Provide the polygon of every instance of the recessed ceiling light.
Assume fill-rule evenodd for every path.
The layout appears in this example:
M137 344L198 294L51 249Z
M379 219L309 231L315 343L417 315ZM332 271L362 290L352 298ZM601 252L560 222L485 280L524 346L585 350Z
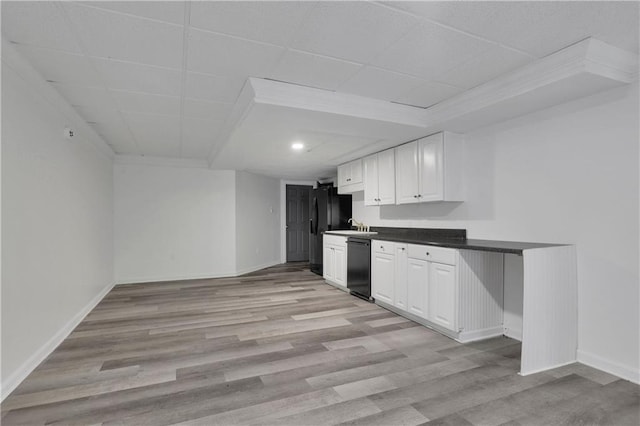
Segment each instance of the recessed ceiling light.
M301 142L297 141L297 142L292 143L291 148L298 151L303 149L304 148L304 144Z

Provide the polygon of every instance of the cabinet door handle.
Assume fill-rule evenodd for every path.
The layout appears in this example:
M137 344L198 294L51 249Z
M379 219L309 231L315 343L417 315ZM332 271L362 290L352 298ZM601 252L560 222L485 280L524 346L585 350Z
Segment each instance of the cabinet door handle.
M405 251L405 248L403 247L400 249L403 251Z
M419 196L418 195L414 195L414 198L418 198Z
M420 198L423 196L420 194L419 193L417 197Z
M431 254L428 252L426 252L426 255L428 256Z

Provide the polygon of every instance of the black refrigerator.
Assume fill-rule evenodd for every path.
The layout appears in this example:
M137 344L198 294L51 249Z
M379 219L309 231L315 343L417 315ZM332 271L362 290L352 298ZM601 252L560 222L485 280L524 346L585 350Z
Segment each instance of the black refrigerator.
M318 184L316 188L311 191L310 202L310 229L309 248L310 270L315 273L321 275L323 274L323 232L330 230L350 229L350 225L347 221L351 218L352 210L352 199L351 195L339 195L336 188L331 184Z

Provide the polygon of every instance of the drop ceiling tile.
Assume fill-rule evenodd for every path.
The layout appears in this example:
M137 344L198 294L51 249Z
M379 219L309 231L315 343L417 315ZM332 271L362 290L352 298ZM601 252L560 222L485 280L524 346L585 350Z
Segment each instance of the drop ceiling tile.
M115 107L116 105L110 94L105 88L101 87L78 86L69 84L53 83L52 84L61 95L73 106L102 106Z
M182 61L183 33L182 26L168 24L130 16L76 4L65 2L64 6L84 45L91 56L110 58L180 69Z
M100 105L94 106L90 106L75 106L76 111L84 118L86 122L91 123L108 123L117 122L121 121L121 116L117 109L104 106Z
M191 30L189 34L188 65L188 70L223 76L244 76L263 77L267 76L284 51L282 47L259 43L242 39L196 30Z
M385 70L378 68L368 66L363 68L354 76L339 88L339 91L382 100L392 100L397 98L409 91L424 81L408 75Z
M199 73L187 72L186 82L185 97L208 100L220 102L235 102L246 80L246 77L225 77Z
M183 120L183 127L181 156L188 158L198 158L207 159L213 147L217 143L217 138L222 128L224 121L207 120L185 117Z
M613 45L626 49L638 49L638 2L611 2L607 1L587 2L548 2L524 1L522 2L388 2L389 7L401 8L421 16L526 52L539 57L545 56L584 38L593 36Z
M228 116L234 104L228 103L211 102L195 99L184 99L184 116L199 119L205 119L222 123Z
M179 157L180 153L180 125L179 117L171 117L165 116L134 113L124 113L125 119L134 136L141 153L148 155L158 156Z
M180 98L176 96L153 95L153 94L135 92L112 90L111 93L115 100L118 107L121 111L146 113L152 114L180 116Z
M412 75L424 79L429 80L462 63L481 52L487 50L492 44L453 30L447 29L429 22L423 22L374 60L372 64L379 67Z
M426 108L464 91L464 89L436 82L426 81L413 88L409 91L398 97L390 100L397 102L420 107Z
M135 141L127 127L124 125L124 121L119 123L100 123L92 124L91 127L100 135L116 154L140 154Z
M185 2L181 1L91 1L87 2L80 2L80 4L119 12L162 21L177 24L183 25L184 19Z
M41 74L44 79L52 82L67 83L79 85L96 86L101 86L101 81L98 74L89 59L83 56L67 53L60 51L23 45L18 47L18 50L25 56L30 64Z
M92 59L101 76L103 76L106 87L110 89L149 93L161 95L179 96L181 91L181 72L176 70L161 68L140 64L97 58Z
M361 64L331 58L324 56L293 50L288 50L270 75L271 78L282 81L330 90L334 90L352 76L361 68Z
M388 8L367 2L320 2L317 8L303 21L289 46L296 49L362 63L368 63L388 46L406 34L417 22L415 18Z
M468 89L491 80L503 74L507 73L532 62L535 58L515 51L498 46L493 46L487 50L454 68L443 73L437 80L451 85Z
M315 4L311 2L287 1L243 1L239 2L217 1L211 2L200 1L192 3L190 25L193 27L279 45L286 45L303 18L307 15Z
M0 3L2 19L2 31L9 41L30 45L61 50L80 54L82 51L69 27L62 11L55 2L35 2L3 1Z

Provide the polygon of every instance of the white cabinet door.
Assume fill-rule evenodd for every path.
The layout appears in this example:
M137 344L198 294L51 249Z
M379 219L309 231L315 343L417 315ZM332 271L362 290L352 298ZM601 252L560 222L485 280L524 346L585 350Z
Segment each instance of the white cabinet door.
M378 154L374 154L363 159L364 175L364 202L365 206L375 205L379 205L378 197L379 192L378 167Z
M412 142L395 148L395 182L396 204L416 203L420 201L418 198L419 191L418 184L418 142Z
M391 149L377 154L378 190L378 204L381 205L395 204L396 198L395 187L395 151Z
M358 159L353 161L349 163L350 165L350 179L349 184L353 184L362 183L363 179L362 160Z
M429 320L451 331L456 331L456 291L455 266L437 263L433 262L429 262L429 292L428 296L429 302Z
M396 243L395 262L395 277L394 300L394 305L398 308L407 311L407 268L408 252L406 244Z
M346 248L342 246L333 246L334 266L334 282L341 286L346 287L347 269L347 255Z
M394 301L394 294L395 262L393 253L387 253L373 252L372 273L372 289L373 297L377 300L393 305Z
M347 163L338 166L338 186L344 186L349 184L349 180L351 179L351 167L349 163Z
M443 156L444 150L442 132L420 140L418 146L418 154L419 158L418 162L419 176L419 202L443 200L444 196L443 173Z
M429 276L428 271L428 262L422 259L408 258L407 265L407 304L409 312L427 320L427 288Z
M325 244L323 248L323 279L330 281L335 281L335 256L334 251L332 246Z

